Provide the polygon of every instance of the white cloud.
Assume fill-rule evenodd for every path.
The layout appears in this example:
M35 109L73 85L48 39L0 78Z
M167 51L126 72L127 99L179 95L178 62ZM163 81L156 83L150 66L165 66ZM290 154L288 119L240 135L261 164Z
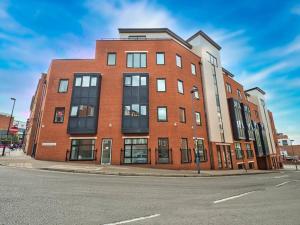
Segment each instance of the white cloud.
M293 14L300 15L300 5L297 5L293 7L291 11Z

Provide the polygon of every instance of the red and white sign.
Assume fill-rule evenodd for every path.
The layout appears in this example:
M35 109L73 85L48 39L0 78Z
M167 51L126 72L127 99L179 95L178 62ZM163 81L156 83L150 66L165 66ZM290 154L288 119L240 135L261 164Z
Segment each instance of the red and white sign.
M18 127L14 126L9 129L9 133L14 134L16 134L18 131Z

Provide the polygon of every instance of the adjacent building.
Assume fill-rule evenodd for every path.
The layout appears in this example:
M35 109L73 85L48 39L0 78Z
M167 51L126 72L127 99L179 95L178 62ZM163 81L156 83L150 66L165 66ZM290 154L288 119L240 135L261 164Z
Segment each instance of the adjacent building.
M276 157L273 126L264 101L263 91L257 88L244 91L243 87L233 79L233 75L222 67L220 55L221 47L200 30L186 41L167 28L149 29L119 29L120 39L96 40L95 59L53 59L47 73L42 75L31 105L31 113L28 123L28 131L26 148L27 154L42 160L69 161L88 161L100 164L130 164L173 169L196 169L196 157L200 158L201 169L263 169L278 168L275 163L268 164L267 156Z

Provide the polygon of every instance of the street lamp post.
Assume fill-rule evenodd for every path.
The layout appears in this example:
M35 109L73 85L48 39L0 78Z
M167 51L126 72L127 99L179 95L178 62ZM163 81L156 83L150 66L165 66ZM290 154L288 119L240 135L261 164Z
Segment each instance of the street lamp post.
M297 163L298 156L296 160L294 151L293 147L293 144L294 140L290 140L292 149L293 157L294 162L296 167L296 170L298 170Z
M197 88L193 87L194 88L190 91L191 95L192 107L192 111L193 117L192 115L193 121L193 130L194 140L194 144L196 152L196 156L197 170L198 174L200 174L200 152L196 142L197 141L196 136L196 118L194 108L193 101L194 97L194 93L199 90Z
M12 101L13 99L13 105L11 113L9 122L7 132L7 138L8 140L9 131L11 123L12 118L15 105L16 98L15 100L15 98L11 98ZM2 153L2 157L3 156L5 155L5 151L6 145L4 145Z

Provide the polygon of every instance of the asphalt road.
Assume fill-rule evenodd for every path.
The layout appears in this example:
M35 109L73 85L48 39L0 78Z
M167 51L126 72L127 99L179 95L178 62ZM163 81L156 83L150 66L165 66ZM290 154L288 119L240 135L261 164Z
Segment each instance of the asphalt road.
M49 224L86 225L93 224L170 224L175 225L192 224L227 225L231 224L248 225L300 225L300 172L289 171L284 173L227 177L205 178L126 177L65 173L14 168L0 167L0 225L20 224L24 225Z

